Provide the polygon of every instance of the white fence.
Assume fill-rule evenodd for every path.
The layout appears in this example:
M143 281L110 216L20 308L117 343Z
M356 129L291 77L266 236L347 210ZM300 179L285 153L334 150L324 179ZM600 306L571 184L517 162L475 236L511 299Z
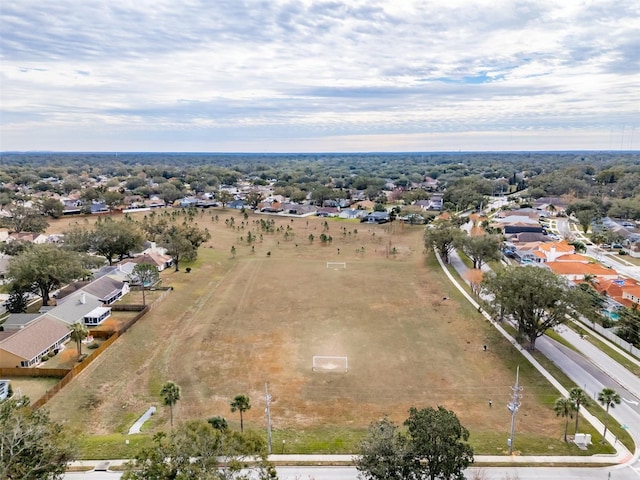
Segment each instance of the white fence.
M637 358L640 358L640 349L633 346L633 345L617 336L614 332L615 328L607 329L596 323L590 322L583 318L578 319L586 326L590 328L610 341Z

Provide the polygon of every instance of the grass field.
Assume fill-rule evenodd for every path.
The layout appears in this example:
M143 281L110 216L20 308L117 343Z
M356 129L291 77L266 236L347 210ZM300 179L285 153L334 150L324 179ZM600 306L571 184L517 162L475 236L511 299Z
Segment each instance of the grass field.
M579 453L561 441L564 422L550 408L559 394L452 288L434 261L423 254L423 226L376 226L328 219L326 226L334 241L324 246L318 238L325 228L325 219L275 219L282 232L261 233L254 220L268 217L252 214L246 221L238 211L205 211L194 220L212 233L212 240L200 249L198 260L175 271L162 272L163 285L172 285L175 290L48 403L53 417L84 433L105 436L124 433L150 405L158 405L159 411L144 428L145 433L168 429L168 412L158 395L163 382L173 380L182 387L182 397L175 409L177 422L222 415L237 429L240 417L230 412L229 403L236 394L249 394L254 408L245 413L245 426L258 430L266 428L264 386L269 384L274 441L286 440L287 451L351 451L369 423L386 414L400 423L407 416L407 408L442 405L455 411L471 433L477 453L504 453L511 419L506 407L515 377L515 365L520 365L524 397L516 426L523 453ZM319 373L311 370L312 355L348 356L349 373ZM326 268L326 261L345 261L347 269ZM250 229L258 239L251 247L245 240ZM235 228L225 225L225 219L234 216ZM51 229L65 230L64 219Z

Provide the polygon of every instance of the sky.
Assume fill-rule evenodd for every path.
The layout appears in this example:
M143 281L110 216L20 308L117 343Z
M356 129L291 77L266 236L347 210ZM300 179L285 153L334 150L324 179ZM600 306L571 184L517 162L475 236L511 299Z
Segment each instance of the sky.
M640 2L636 0L419 0L3 0L0 4L0 151L26 150L148 152L373 152L590 150L640 150Z

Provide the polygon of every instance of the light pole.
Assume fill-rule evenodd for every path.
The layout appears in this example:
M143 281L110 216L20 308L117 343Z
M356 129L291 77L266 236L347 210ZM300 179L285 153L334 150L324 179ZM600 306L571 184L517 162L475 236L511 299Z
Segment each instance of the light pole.
M515 386L510 388L512 388L512 395L511 402L506 406L511 413L511 425L510 436L508 440L509 451L509 455L511 455L513 451L515 428L515 417L518 410L521 404L519 400L523 397L520 393L522 391L522 387L519 386L519 366L517 368Z

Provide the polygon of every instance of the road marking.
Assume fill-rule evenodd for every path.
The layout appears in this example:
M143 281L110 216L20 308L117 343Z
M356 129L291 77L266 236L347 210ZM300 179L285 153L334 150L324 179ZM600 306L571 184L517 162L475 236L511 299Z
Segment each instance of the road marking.
M637 406L639 405L639 402L635 401L628 400L623 397L622 396L622 400L626 402L627 403Z

